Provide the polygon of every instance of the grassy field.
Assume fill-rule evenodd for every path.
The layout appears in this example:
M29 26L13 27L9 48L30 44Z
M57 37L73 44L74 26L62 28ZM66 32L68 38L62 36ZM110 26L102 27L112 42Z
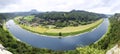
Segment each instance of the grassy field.
M59 36L60 31L62 34L62 36L65 36L78 34L88 31L89 31L94 28L96 27L103 22L103 19L99 19L101 20L98 20L93 23L85 25L81 25L76 27L69 27L71 26L62 28L59 29L47 28L41 26L33 27L22 25L20 25L21 27L28 30L33 32L42 34L46 35Z
M28 21L32 21L32 20L34 17L34 15L30 16L27 16L23 18Z
M91 24L86 25L82 25L75 27L66 27L59 29L50 29L45 32L49 33L57 33L61 32L64 33L68 33L73 32L82 31L95 26L101 23L102 21L102 19L99 20Z

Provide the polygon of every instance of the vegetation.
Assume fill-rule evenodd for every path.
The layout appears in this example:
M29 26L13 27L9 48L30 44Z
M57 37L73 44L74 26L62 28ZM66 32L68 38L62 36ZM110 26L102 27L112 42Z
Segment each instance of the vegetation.
M120 25L120 14L115 14L113 17L109 18L110 22L110 27L108 28L110 28L107 34L101 39L96 43L94 44L89 45L91 46L81 47L76 47L78 48L74 50L64 51L54 51L46 49L43 49L32 47L31 46L24 43L18 41L14 39L8 31L6 31L2 28L3 26L0 26L0 43L2 44L10 51L14 54L105 54L107 50L114 46L114 45L119 43L120 41L120 28L119 30L120 26L119 23ZM0 17L0 21L1 20L0 23L1 23L2 20L1 19ZM2 24L3 25L3 22Z
M24 17L24 20L31 21L33 21L31 20L35 17L33 16L28 16Z
M47 12L38 14L34 14L34 16L28 16L22 17L18 20L20 24L22 24L32 26L37 26L41 25L46 27L49 28L49 27L54 28L60 28L70 26L76 26L89 24L99 19L106 17L105 15L101 14L93 13L85 11L75 10L73 10L69 12Z
M100 54L105 53L101 50L99 50L95 48L86 47L84 48L79 48L78 46L78 48L74 50L64 51L54 51L47 49L42 49L33 47L24 43L18 41L13 38L8 32L9 31L4 31L1 27L0 29L0 43L4 45L7 49L8 50L10 51L14 54Z
M88 46L84 47L79 47L75 50L77 50L79 54L105 54L105 50L100 50L96 48Z
M77 10L73 10L69 12L48 12L44 13L40 14L42 13L35 15L36 19L35 17L34 20L31 22L36 22L40 24L45 26L48 25L54 25L56 29L57 28L69 26L73 26L84 25L89 24L101 18L106 17L105 15L101 14L94 13L85 11Z
M66 36L71 35L79 34L83 32L89 31L94 28L98 26L102 21L101 17L102 18L103 17L107 17L103 14L99 14L85 11L77 10L73 10L69 12L46 12L38 14L36 14L28 16L20 16L15 18L15 22L21 26L23 28L33 32L45 35L55 36L59 36L59 34L60 32L62 36Z
M98 42L98 43L93 46L99 48L97 49L101 49L105 50L109 49L114 46L114 45L119 43L120 41L120 28L119 30L120 25L118 24L120 24L119 17L116 16L120 16L120 14L116 14L112 17L108 19L110 19L110 26L111 30L110 28L109 33L107 33L105 37ZM97 46L98 45L100 46Z
M8 31L3 29L5 27L3 26L1 27L0 28L0 43L4 45L2 46L5 46L7 50L11 51L13 54L41 54L42 53L43 54L44 51L45 54L47 53L52 53L51 52L52 50L41 49L33 47L32 47L29 45L23 43L19 41L18 41L14 38L12 36ZM2 21L1 17L0 20ZM53 52L54 54L54 51ZM45 52L46 52L46 53L45 53Z
M76 54L79 52L77 50L63 51L55 51L47 49L42 49L33 47L20 41L18 41L14 38L13 37L9 32L4 30L3 27L0 27L0 43L5 47L7 47L5 48L14 54Z
M73 54L73 53L77 54L77 53L76 49L75 51L69 50L71 51L55 51L47 49L36 48L24 43L20 41L16 40L17 39L13 37L12 34L11 34L5 29L6 30L2 29L6 27L4 26L3 25L4 21L3 23L3 18L0 18L0 24L3 24L1 25L0 26L0 44L1 44L8 50L14 54ZM1 21L2 21L2 22L1 23Z
M83 32L89 31L96 27L100 24L102 23L103 19L101 19L97 21L90 24L84 25L80 25L75 27L71 26L58 29L52 28L46 28L42 26L39 26L33 27L26 25L22 24L18 24L23 28L33 32L45 35L58 36L59 36L60 31L62 35L62 36L66 36L71 35L79 34ZM15 21L17 22L16 19Z
M107 50L108 50L117 44L119 44L120 42L120 28L119 30L120 24L119 26L120 22L120 14L115 14L115 15L110 18L109 17L110 22L110 26L107 34L96 43L95 44L91 44L91 45L87 47L83 47L82 50L85 50L86 48L86 50L90 48L92 50L91 48L93 48L99 51L103 50L102 51L102 52L99 53L104 54L105 54ZM94 53L99 54L97 52ZM88 53L91 54L93 53ZM79 48L78 47L78 49L79 49ZM80 49L80 51L81 51L81 50Z

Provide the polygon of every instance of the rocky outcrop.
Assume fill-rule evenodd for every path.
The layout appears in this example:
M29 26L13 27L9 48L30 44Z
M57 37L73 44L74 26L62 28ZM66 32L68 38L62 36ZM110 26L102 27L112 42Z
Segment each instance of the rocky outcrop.
M6 50L5 47L2 46L2 44L0 44L0 54L12 54L12 53Z
M113 49L108 50L106 54L120 54L120 46L118 45L117 45L112 48Z

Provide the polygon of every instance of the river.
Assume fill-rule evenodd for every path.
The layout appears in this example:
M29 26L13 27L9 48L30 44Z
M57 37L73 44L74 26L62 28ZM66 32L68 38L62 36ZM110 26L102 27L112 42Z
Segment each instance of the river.
M10 33L14 35L14 37L15 37L21 41L31 45L38 48L45 48L55 50L73 50L77 48L75 47L88 45L92 43L93 43L98 40L107 32L109 24L109 22L108 18L105 18L103 22L95 29L89 32L83 33L79 35L66 37L60 38L62 39L50 37L40 35L33 33L21 28L21 27L15 24L13 20L8 20L10 21L6 22L6 25Z

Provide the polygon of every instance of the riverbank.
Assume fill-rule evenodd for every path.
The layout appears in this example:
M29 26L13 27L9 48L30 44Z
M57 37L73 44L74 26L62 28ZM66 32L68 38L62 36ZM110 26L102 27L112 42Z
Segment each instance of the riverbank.
M103 37L93 44L92 43L89 47L97 49L102 50L103 53L106 54L107 53L108 54L112 52L112 53L119 52L118 50L117 52L117 49L120 50L117 48L120 48L116 46L119 45L120 41L120 37L119 39L120 35L119 36L120 31L119 30L120 30L120 29L119 29L120 25L119 26L120 20L119 22L117 18L109 18L109 23L110 21L109 27L107 32ZM115 46L115 47L114 48L114 46ZM84 48L83 47L83 49L84 49ZM116 50L115 50L115 49L116 49Z
M44 35L53 36L60 36L60 32L62 37L67 36L75 35L89 31L90 31L100 25L103 21L103 19L99 19L101 20L96 21L93 23L86 25L82 25L75 27L66 27L59 29L49 29L42 27L32 27L23 25L16 23L18 22L14 20L16 24L17 24L24 29L25 29L32 32Z
M21 41L25 40L23 41L30 44L33 46L40 47L41 49L43 45L44 48L52 49L61 50L59 49L64 50L68 50L69 48L69 50L74 48L75 47L79 45L77 44L85 44L94 43L92 42L99 40L97 39L103 36L99 34L101 34L101 31L103 35L107 29L106 29L108 26L108 21L107 23L108 19L105 19L103 23L97 28L94 30L90 32L88 32L85 34L80 35L80 36L66 37L61 39L55 38L46 37L42 37L42 35L30 34L33 32L29 32L25 30L20 28L19 26L15 24L13 20L8 21L8 23L6 24L10 25L9 29L12 34L16 36L14 37L18 37ZM73 47L73 43L77 43L74 45ZM72 47L67 47L67 46L71 46ZM82 42L83 41L85 42Z
M51 50L50 49L45 49L45 48L37 48L30 45L24 42L19 41L8 31L9 28L7 29L7 27L5 25L3 25L4 29L3 28L0 28L0 44L2 44L2 45L0 45L0 47L1 49L0 49L0 54L4 53L3 54L9 53L12 54L13 53L13 54L49 54L50 53L50 54L56 54L56 53L60 53L58 50L57 52ZM62 53L64 53L64 51ZM8 50L8 51L5 50ZM2 46L2 45L4 45ZM6 47L4 48L4 47ZM3 46L4 46L4 47ZM8 51L9 51L9 52Z
M107 34L111 33L110 32L111 26L110 20L108 18L109 24L108 29L106 33L97 41L93 44L96 44L107 36Z

